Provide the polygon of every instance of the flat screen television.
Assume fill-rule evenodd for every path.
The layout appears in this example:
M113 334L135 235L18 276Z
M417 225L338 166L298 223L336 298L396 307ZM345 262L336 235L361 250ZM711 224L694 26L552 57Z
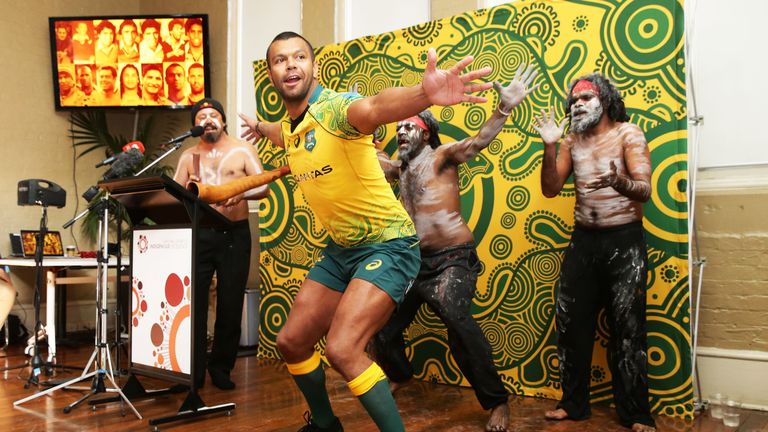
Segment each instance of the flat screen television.
M55 110L108 109L143 108L147 107L176 109L187 108L204 97L210 97L210 79L208 37L208 16L204 14L184 15L139 15L84 17L50 17L49 23Z

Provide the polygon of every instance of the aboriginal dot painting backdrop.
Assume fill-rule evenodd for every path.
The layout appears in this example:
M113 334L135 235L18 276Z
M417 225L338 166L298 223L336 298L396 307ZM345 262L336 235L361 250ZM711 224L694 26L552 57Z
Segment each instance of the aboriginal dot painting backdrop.
M643 128L651 149L654 195L644 207L650 266L648 291L649 347L648 357L653 412L690 418L692 414L687 249L687 156L682 1L588 1L520 1L317 49L320 83L341 92L352 88L364 95L372 95L387 87L419 83L430 47L436 47L439 67L448 68L467 54L476 57L472 67L491 66L494 72L487 79L508 83L521 62L534 64L542 73L535 79L541 86L516 108L500 135L481 154L460 168L463 216L473 230L483 265L472 310L492 345L494 359L508 389L514 393L558 399L560 394L554 315L559 267L573 227L574 188L570 181L557 199L544 199L539 186L543 143L531 126L534 114L551 105L562 119L567 86L575 77L596 70L611 78L623 93L632 122ZM278 357L275 341L305 274L318 256L328 237L290 176L271 184L271 195L261 204L261 356ZM419 378L444 383L468 385L448 351L445 329L430 310L423 308L408 331L409 353ZM442 142L458 140L476 133L498 101L495 91L488 90L488 104L431 108L440 123ZM596 338L592 374L592 396L594 401L611 399L610 375L604 355L608 331L602 314ZM269 121L279 121L286 113L267 76L265 62L253 63L259 115ZM277 167L286 163L283 151L263 142L259 150L266 168ZM381 126L385 151L392 155L396 152L395 124Z

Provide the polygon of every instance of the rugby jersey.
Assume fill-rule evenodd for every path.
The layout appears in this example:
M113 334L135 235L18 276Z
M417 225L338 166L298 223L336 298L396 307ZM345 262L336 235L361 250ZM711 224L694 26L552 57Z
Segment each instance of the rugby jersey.
M360 134L348 121L347 110L351 103L362 97L355 93L338 93L318 85L309 99L309 107L304 117L292 132L290 119L285 119L281 125L283 140L292 174L307 201L334 242L340 246L345 247L384 242L396 238L416 235L414 224L401 204L396 198L381 169L371 135Z

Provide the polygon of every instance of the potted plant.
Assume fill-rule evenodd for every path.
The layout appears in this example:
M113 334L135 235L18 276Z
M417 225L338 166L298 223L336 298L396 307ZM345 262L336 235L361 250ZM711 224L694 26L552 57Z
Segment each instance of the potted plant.
M107 157L119 154L122 150L123 145L131 141L140 141L145 145L144 158L141 164L134 169L135 173L159 157L164 151L163 145L157 143L165 143L172 137L172 133L177 127L179 123L179 116L167 115L163 118L164 129L159 133L160 139L153 139L154 132L155 116L151 115L145 117L139 121L139 112L137 115L134 139L130 139L124 135L111 133L105 111L97 110L72 112L70 120L70 136L78 159L91 152L102 150ZM81 222L81 234L92 243L95 243L98 235L98 224L100 215L94 212L89 212ZM152 167L146 174L172 174L173 168L167 165L159 164ZM125 237L129 235L132 224L126 212L122 211L123 219L127 224L129 229L124 230ZM89 202L89 206L102 198L103 191L99 191ZM110 226L114 226L115 219L113 214L110 221Z

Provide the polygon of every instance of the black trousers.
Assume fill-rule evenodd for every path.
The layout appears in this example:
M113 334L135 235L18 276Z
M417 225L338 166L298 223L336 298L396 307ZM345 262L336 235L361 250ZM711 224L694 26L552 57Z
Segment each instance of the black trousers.
M195 328L196 342L195 346L196 378L200 383L204 378L206 359L206 342L209 290L213 275L217 274L217 303L213 345L207 364L209 369L217 369L228 373L233 369L237 354L241 331L242 309L250 262L251 240L248 220L236 222L232 228L224 230L212 229L199 229L198 235L195 290Z
M422 254L422 263L419 274L413 286L407 293L403 302L387 323L373 339L374 356L390 380L403 383L412 377L413 369L405 354L404 330L410 325L422 304L426 302L447 326L449 348L461 371L471 384L482 407L487 410L506 402L509 395L493 363L491 347L481 329L472 316L470 310L476 287L477 275L480 265L473 243L445 249L433 254Z
M608 362L612 375L614 401L621 423L625 426L640 423L653 426L648 397L646 307L647 260L646 245L642 223L638 222L607 229L593 230L576 227L562 265L556 315L560 369L563 395L558 407L564 409L573 420L590 417L589 394L592 353L598 314L605 307L611 334L608 349Z

